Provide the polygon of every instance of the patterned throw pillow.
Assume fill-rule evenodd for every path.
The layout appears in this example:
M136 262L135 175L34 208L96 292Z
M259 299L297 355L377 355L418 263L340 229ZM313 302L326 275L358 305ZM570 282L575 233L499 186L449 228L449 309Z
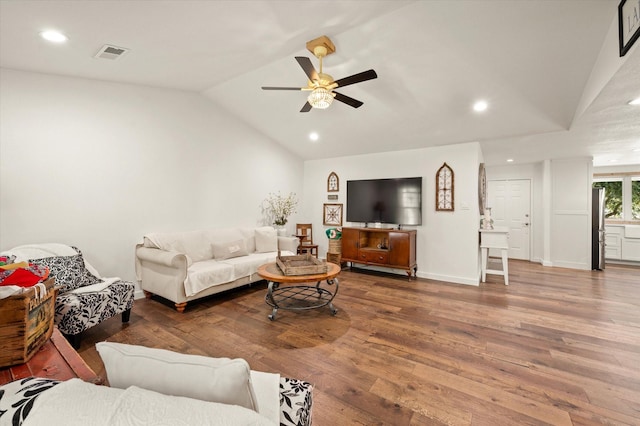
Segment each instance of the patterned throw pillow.
M50 277L55 277L56 286L60 288L59 292L62 293L81 287L101 282L101 280L93 275L90 271L86 269L82 255L79 249L73 247L78 254L70 256L56 256L30 260L29 262L40 265L49 267L50 271Z
M29 413L36 399L40 394L61 382L56 380L34 377L30 377L22 379L0 386L0 424L6 424L21 425Z

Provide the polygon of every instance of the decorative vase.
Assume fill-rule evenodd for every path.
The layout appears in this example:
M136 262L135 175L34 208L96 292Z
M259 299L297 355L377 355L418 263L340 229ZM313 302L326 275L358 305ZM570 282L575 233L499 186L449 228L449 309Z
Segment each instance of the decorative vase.
M282 225L275 225L275 227L277 231L277 235L280 236L287 236L287 231L286 226Z
M491 208L488 207L484 209L484 217L482 221L482 228L485 229L493 229L493 220L491 217Z

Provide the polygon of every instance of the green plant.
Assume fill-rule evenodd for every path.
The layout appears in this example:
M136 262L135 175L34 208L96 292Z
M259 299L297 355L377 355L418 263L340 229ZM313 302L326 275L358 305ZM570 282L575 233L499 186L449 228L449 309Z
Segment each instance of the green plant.
M605 188L605 218L622 218L622 181L604 181L600 182L593 182L593 188Z
M265 200L263 207L264 211L268 214L275 225L280 226L285 226L290 215L296 212L296 208L298 201L295 193L292 192L285 196L284 196L279 192L276 194L270 192L268 196Z

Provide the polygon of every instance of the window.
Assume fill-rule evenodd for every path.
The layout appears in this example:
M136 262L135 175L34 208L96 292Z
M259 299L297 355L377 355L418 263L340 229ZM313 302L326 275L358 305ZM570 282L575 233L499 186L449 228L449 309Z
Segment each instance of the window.
M628 221L636 221L640 220L640 173L635 172L633 173L623 173L617 175L594 175L593 188L605 188L605 219L621 220Z
M632 219L636 220L640 220L640 177L632 177L631 182L631 207Z
M619 177L618 179L602 180L598 180L594 181L593 186L595 188L605 188L605 219L623 219L623 194L622 187L623 181Z

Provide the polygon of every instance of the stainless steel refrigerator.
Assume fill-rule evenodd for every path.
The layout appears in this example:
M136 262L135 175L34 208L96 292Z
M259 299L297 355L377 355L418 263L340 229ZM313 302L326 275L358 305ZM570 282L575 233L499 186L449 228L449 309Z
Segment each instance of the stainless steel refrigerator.
M605 267L605 214L604 210L605 206L605 188L593 188L592 191L592 269L603 270Z

